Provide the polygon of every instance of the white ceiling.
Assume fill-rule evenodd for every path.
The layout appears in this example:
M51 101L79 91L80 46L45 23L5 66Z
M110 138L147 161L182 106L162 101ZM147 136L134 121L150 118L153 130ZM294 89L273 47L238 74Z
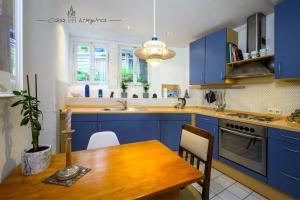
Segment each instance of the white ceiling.
M157 34L160 39L166 42L169 46L180 47L184 47L190 42L205 34L226 26L235 27L245 23L248 16L256 12L262 12L267 14L273 11L274 5L281 0L157 0ZM72 24L68 25L69 30L72 35L88 37L109 40L113 40L141 44L146 40L150 39L152 35L153 25L153 0L65 0L66 4L64 5L66 12L71 4L75 8L77 17L94 17L112 19L121 19L121 22L96 23L92 25L84 24ZM130 25L130 30L127 29Z

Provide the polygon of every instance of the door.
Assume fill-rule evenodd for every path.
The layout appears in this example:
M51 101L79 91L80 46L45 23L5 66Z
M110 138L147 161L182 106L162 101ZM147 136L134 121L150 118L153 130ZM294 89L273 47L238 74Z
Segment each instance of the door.
M226 53L227 29L223 29L219 31L211 34L206 37L206 49L205 70L205 83L208 84L224 83L225 78L226 58Z
M244 133L239 132L234 130L230 130L225 128L220 128L219 133L219 155L229 160L237 163L241 165L259 173L266 176L266 138L262 136L256 136Z
M202 38L190 43L190 84L202 84L204 83L205 63L205 54L206 50L205 47L205 43L206 39L204 38Z
M81 122L76 121L74 122L72 122L72 129L76 130L75 131L72 135L72 150L75 151L86 150L89 140L92 134L98 132L98 124L97 122L79 121Z
M300 78L300 65L299 52L300 36L299 38L300 32L300 20L299 22L300 14L299 10L300 6L300 0L287 0L275 7L275 78L279 79L282 78Z
M118 139L120 143L121 144L125 144L127 140L126 138L126 134L127 128L126 126L127 122L125 121L119 121L115 120L117 121L102 121L100 125L100 130L103 131L112 131L116 134Z

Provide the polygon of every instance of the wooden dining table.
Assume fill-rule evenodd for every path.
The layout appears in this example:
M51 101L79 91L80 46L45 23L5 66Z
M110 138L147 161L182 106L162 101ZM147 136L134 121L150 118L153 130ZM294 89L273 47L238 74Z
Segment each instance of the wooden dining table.
M57 170L65 165L65 154L58 154L53 156L51 165L47 170L39 174L31 176L23 176L21 172L21 166L17 167L10 176L5 179L0 185L0 199L16 199L20 200L29 199L104 199L112 200L131 199L178 199L180 188L204 178L204 174L196 169L180 157L175 153L159 142L154 140L127 144L112 147L74 152L72 154L72 162L77 165L86 167L92 170L80 179L73 185L69 187L61 186L52 184L42 183L43 180L57 171Z

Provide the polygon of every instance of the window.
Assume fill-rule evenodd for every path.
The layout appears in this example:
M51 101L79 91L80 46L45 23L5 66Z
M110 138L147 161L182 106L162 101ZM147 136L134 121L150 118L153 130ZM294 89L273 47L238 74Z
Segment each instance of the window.
M74 78L76 83L87 83L85 82L100 84L106 84L107 82L108 59L108 50L104 45L100 45L92 43L76 43L75 46L74 50L76 51L75 56L75 67L74 65L75 73Z
M148 65L146 61L141 59L137 58L134 54L135 49L130 47L120 47L120 51L121 75L121 81L129 82L134 83L140 83L147 82L148 80Z

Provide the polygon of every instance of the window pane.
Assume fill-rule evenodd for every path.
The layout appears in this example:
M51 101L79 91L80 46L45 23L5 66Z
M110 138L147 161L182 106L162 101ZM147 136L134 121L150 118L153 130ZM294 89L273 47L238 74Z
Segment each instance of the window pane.
M89 81L90 79L90 47L87 45L78 45L77 48L77 54L76 59L77 57L76 64L76 81Z
M125 49L121 49L121 73L122 81L132 82L133 80L133 50Z
M107 49L102 47L97 47L97 45L94 49L94 67L91 68L91 74L93 82L102 83L106 82L106 78L108 62L108 56Z
M139 59L139 63L137 71L138 71L137 83L138 82L142 82L140 83L147 82L148 82L148 65L146 61L142 59Z

